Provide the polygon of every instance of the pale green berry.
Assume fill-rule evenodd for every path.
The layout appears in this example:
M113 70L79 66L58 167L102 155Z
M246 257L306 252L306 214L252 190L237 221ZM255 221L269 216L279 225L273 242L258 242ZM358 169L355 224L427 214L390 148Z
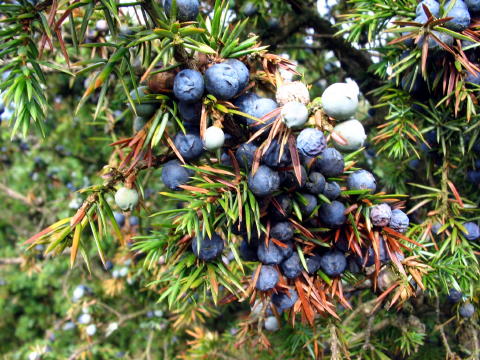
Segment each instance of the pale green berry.
M308 111L307 107L303 104L297 101L293 101L285 104L282 109L281 113L283 121L289 128L299 128L303 126L307 122L308 118Z
M215 150L222 147L224 145L225 139L225 135L222 129L218 127L214 126L210 126L212 127L207 128L205 132L203 140L204 144L204 147L208 150Z
M357 150L362 147L367 137L363 126L358 120L354 119L339 123L333 130L334 133L342 138L346 142L343 144L341 143L333 137L334 144L337 149L344 151L353 151Z
M115 201L118 207L124 211L132 211L137 205L139 200L139 196L138 193L135 189L131 189L124 187L121 188L116 191L115 196Z

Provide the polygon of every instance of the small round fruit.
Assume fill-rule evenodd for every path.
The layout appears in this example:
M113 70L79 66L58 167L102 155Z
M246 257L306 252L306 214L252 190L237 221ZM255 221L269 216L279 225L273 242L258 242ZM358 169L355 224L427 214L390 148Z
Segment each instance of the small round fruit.
M334 200L338 198L341 194L341 189L339 185L335 182L327 182L323 191L323 195L325 196L330 200Z
M461 300L463 296L462 292L461 292L453 288L449 290L448 299L451 303L457 303Z
M314 274L320 269L321 259L320 255L314 255L306 258L307 270L310 275L312 275Z
M299 255L295 252L288 258L281 263L281 267L283 275L289 279L293 279L297 277L301 274L302 270L302 266L300 260Z
M309 193L316 195L320 194L324 191L326 182L324 177L321 173L317 172L311 172L308 177L308 179L306 183L305 188Z
M463 0L455 0L451 0L444 5L444 9L452 8L448 12L444 17L450 17L454 18L445 23L444 26L450 29L460 32L466 29L469 25L471 21L471 17L467 6ZM451 7L452 1L454 1L453 7Z
M211 261L215 259L220 256L224 248L224 242L222 238L217 234L213 233L211 238L207 236L203 238L195 237L192 241L192 249L195 256L201 260L206 261Z
M240 245L239 250L239 254L241 259L245 261L259 261L257 253L258 249L258 244L252 240L250 242L245 238L244 238Z
M315 169L321 173L326 177L335 177L343 174L345 164L343 155L339 151L332 147L328 147L319 155L314 164Z
M259 276L255 285L256 288L261 291L267 291L274 288L278 282L279 278L279 277L278 273L274 267L266 265L262 265Z
M277 89L276 94L276 100L281 107L289 102L295 101L307 105L310 101L310 97L308 89L305 84L299 81L295 81L293 82L285 82Z
M287 145L285 144L282 152L282 156L280 157L281 146L276 139L273 139L270 144L265 153L262 157L262 162L266 165L273 168L277 168L286 167L291 164L291 159L290 152Z
M206 129L203 140L204 146L207 150L212 151L220 148L224 145L225 139L225 135L222 129L218 127L214 126L210 126L210 127Z
M322 96L322 103L323 109L327 115L338 120L345 120L355 115L358 107L358 97L359 91L358 86L353 82L348 83L335 83L326 88Z
M271 237L284 242L289 240L293 238L294 233L294 229L290 222L279 222L272 226L272 227L270 231L270 235Z
M466 303L461 306L460 305L459 312L460 316L461 316L464 318L470 318L474 315L475 311L475 308L473 304L469 303Z
M131 188L122 187L116 191L115 196L115 201L118 207L124 211L131 211L137 206L139 199L138 193L135 189Z
M267 98L262 98L260 97L252 101L250 105L251 107L244 112L256 118L261 119L268 114L279 107L274 100ZM270 124L275 121L276 117L272 117L267 120L261 120L264 122L255 125L258 121L248 118L246 120L249 126L253 131L257 131Z
M366 170L357 170L349 175L347 179L347 186L349 190L369 190L373 193L376 189L376 181L374 177L371 173Z
M328 252L321 256L320 265L323 272L329 276L333 277L338 276L344 272L346 268L347 264L346 258L344 254L339 251L333 250Z
M426 16L426 14L423 8L423 5L425 5L433 16L438 17L440 12L440 4L435 0L424 0L419 3L416 8L416 16Z
M187 183L193 175L194 173L193 171L182 166L178 160L172 160L165 164L163 168L161 177L164 184L170 189L176 191L183 190L179 186Z
M276 317L274 316L268 316L265 320L264 324L265 330L275 332L273 331L277 331L279 329L280 325Z
M246 65L242 62L236 59L227 59L224 63L229 65L234 69L238 76L238 92L242 91L248 84L250 76L249 70L248 69Z
M176 0L177 12L177 19L183 22L192 21L196 19L199 13L199 0ZM164 9L167 16L171 15L172 0L164 0Z
M355 151L359 149L363 146L365 141L367 137L363 125L359 121L355 119L351 119L343 122L334 127L333 132L340 136L344 141L346 143L340 143L333 137L333 141L336 148L342 151Z
M181 155L184 159L189 161L194 160L201 156L204 151L202 141L198 135L189 133L185 134L179 132L175 137L174 144L177 149Z
M223 100L228 100L234 97L237 93L239 89L239 76L235 70L232 66L226 63L219 63L221 64L216 64L207 69L205 73L205 82L206 88L209 93L213 95L217 98Z
M282 251L282 248L271 241L269 241L268 246L264 243L266 242L262 240L258 247L257 252L258 259L265 265L276 265L281 263L284 258L284 251Z
M303 126L307 122L308 118L308 110L306 106L299 102L293 101L285 104L281 111L282 118L287 127L295 129Z
M300 153L305 156L313 157L319 155L326 147L326 140L323 132L317 129L311 128L306 128L301 131L297 138L297 148Z
M200 121L202 108L202 104L199 102L194 103L190 103L182 101L178 101L178 109L181 119L186 122L193 123L199 123Z
M390 219L389 226L392 229L400 233L404 233L408 229L409 223L409 219L407 215L401 210L399 209L394 209L396 210L392 210L392 214Z
M390 221L392 215L392 211L390 206L386 203L382 203L374 206L370 209L370 218L373 225L376 226L383 227L388 225Z
M288 293L282 292L277 293L272 295L272 299L271 297L272 302L280 312L288 309L294 306L298 299L298 295L295 289L290 289L289 288Z
M204 80L202 75L199 71L188 69L186 69L179 72L175 77L173 89L175 96L181 101L188 103L194 103L199 101L202 97L204 92L205 86Z
M240 145L236 151L235 155L240 167L241 167L245 169L250 169L253 163L255 153L258 148L257 146L251 143L244 143Z
M339 227L345 223L346 217L344 213L346 209L343 203L337 201L333 201L329 204L324 202L320 207L319 212L319 217L322 222L328 227L335 228Z
M125 223L125 218L124 214L123 214L119 212L113 212L113 213L115 220L119 227L123 227L123 226Z
M134 104L135 108L136 115L143 118L148 119L154 114L157 109L157 105L154 103L146 99L148 92L148 88L145 86L141 86L135 89L130 92L130 96Z
M478 225L476 223L472 222L467 222L463 224L464 229L465 227L466 232L462 232L465 237L468 241L472 241L477 240L480 236L480 229Z
M280 183L280 178L277 172L264 165L260 165L255 174L250 174L248 178L248 185L250 190L256 195L262 197L267 196L272 194L279 189Z
M301 212L303 216L307 217L311 215L316 208L318 204L317 198L313 195L309 194L302 193L304 194L301 194L302 199L299 202Z

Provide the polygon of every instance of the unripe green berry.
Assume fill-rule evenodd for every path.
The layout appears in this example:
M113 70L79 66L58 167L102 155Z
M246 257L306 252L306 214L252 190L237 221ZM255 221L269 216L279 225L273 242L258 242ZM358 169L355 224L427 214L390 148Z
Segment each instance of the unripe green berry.
M224 144L225 139L225 135L222 129L218 127L214 126L210 126L212 127L207 128L205 133L204 136L203 143L204 141L204 147L208 150L215 150L223 146Z
M131 211L137 206L139 199L138 193L135 189L131 189L124 187L120 187L115 194L115 201L118 207L124 211Z

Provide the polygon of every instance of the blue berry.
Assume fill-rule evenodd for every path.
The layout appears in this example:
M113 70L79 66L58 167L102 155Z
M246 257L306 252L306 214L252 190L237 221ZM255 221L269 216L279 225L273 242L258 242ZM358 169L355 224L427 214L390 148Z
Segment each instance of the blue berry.
M273 168L278 168L290 166L291 162L290 152L287 144L284 145L283 148L282 156L280 157L281 146L276 139L273 139L270 144L262 158L262 162L266 165Z
M236 59L228 59L223 63L225 63L231 66L236 72L238 76L238 80L239 84L238 88L238 92L242 91L248 84L250 76L249 70L248 69L244 63Z
M188 134L178 133L175 137L174 142L175 146L179 152L185 160L194 160L201 156L204 150L203 148L203 144L201 139L198 135L194 134Z
M139 217L135 216L131 216L129 219L130 226L138 226L139 224Z
M281 263L281 267L283 275L289 279L293 279L297 277L301 274L302 270L302 266L298 254L295 252L288 258Z
M471 222L467 222L463 224L464 229L465 227L466 232L463 232L463 234L467 240L472 241L477 240L480 236L480 230L479 226L475 223Z
M376 188L376 181L373 175L369 172L365 170L357 170L348 176L347 182L347 186L349 190L370 190L370 192L375 192Z
M463 296L462 292L461 292L453 288L449 290L448 299L451 303L455 303L459 302L462 298Z
M314 256L310 256L305 259L307 266L307 270L310 275L312 275L314 274L320 269L321 259L320 255L312 255Z
M339 185L335 182L327 182L325 185L323 192L324 197L325 196L330 200L334 200L338 198L341 194L341 189Z
M476 13L480 12L480 1L478 0L465 0L465 2L468 8L471 13Z
M262 266L260 272L260 273L255 286L258 290L262 291L266 291L274 288L278 282L279 278L279 277L278 273L274 267L270 266Z
M444 26L450 29L457 31L462 31L466 29L469 25L471 20L470 14L467 6L464 1L460 0L452 0L445 4L443 8L447 9L451 6L451 2L454 1L454 5L449 12L443 16L446 17L453 17L453 19L445 23Z
M223 100L228 100L234 97L237 93L239 89L239 77L237 73L234 68L230 65L226 63L221 63L211 66L205 73L205 82L206 88L209 93L213 95L217 98Z
M347 264L345 255L341 252L334 250L332 250L321 256L320 265L323 272L329 276L333 277L338 276L344 272L346 268Z
M172 190L178 191L183 190L179 186L187 183L193 175L194 173L193 171L182 166L179 161L175 160L171 160L163 167L162 174L162 180L167 187Z
M278 108L278 104L274 100L267 98L257 98L251 103L251 107L245 113L257 118L261 119L269 113ZM273 117L267 120L262 120L263 122L257 125L253 126L258 121L248 118L247 119L247 123L253 131L257 131L261 129L267 125L275 121L276 117Z
M188 103L193 103L197 102L202 98L204 91L205 85L203 77L201 73L195 70L187 69L181 71L175 76L173 90L176 97L181 101Z
M297 149L302 155L307 156L313 157L319 155L326 147L326 140L323 132L317 129L311 128L306 128L300 132L297 138Z
M258 247L257 254L258 258L263 264L270 265L280 264L285 257L285 252L282 248L271 241L269 241L268 246L264 243L266 242L262 240Z
M284 311L294 306L294 305L298 299L298 295L296 291L294 289L290 289L289 288L288 293L282 292L277 293L272 295L272 302L280 312Z
M257 94L249 92L247 92L234 100L233 104L237 107L238 107L238 111L251 115L253 113L254 109L254 104L256 100L260 99L260 98ZM248 118L239 115L235 115L235 117L243 123L246 123L248 120Z
M198 123L200 122L202 107L202 103L198 102L194 103L190 103L182 101L178 101L178 109L181 119L186 122L194 123Z
M124 214L123 214L119 212L113 212L114 217L119 227L123 227L123 226L125 222L125 218Z
M459 311L460 316L461 316L464 318L470 318L474 315L475 311L475 309L474 305L470 303L467 303L460 306Z
M239 254L242 260L247 261L259 261L257 254L258 248L258 246L253 239L249 242L246 238L244 238L240 245L239 250Z
M177 19L183 22L190 21L194 21L197 17L199 13L199 0L176 0L177 14ZM167 16L171 15L172 0L165 0L164 5L165 12Z
M407 215L401 210L399 209L394 209L396 210L392 210L392 213L391 218L389 223L389 227L396 231L400 233L404 233L408 228L409 224L409 219Z
M214 233L211 238L206 235L203 239L196 237L192 240L192 249L194 254L200 259L205 261L209 261L213 260L219 256L220 256L224 248L224 242L222 238L218 234ZM200 247L198 246L200 242Z
M277 172L264 165L260 165L255 174L251 174L248 178L248 185L251 191L256 195L261 197L270 195L278 189L280 185L280 178Z
M311 172L308 177L308 179L305 186L306 190L312 194L316 195L320 194L324 191L326 183L325 178L321 173L317 172Z
M322 222L328 227L335 228L339 227L345 223L346 217L344 213L346 209L343 203L336 201L334 201L329 204L324 202L319 209L319 217Z
M301 212L302 214L303 215L307 217L311 215L316 208L318 204L317 198L313 195L309 194L301 194L302 199L301 199L299 203Z
M424 0L417 5L416 10L416 16L426 16L426 14L424 10L422 5L425 5L433 16L438 17L440 12L440 4L435 0Z
M339 151L334 148L329 147L324 150L318 157L314 165L315 169L321 173L326 177L334 177L343 174L344 170L344 159L342 155Z
M290 240L293 237L294 233L294 229L290 222L278 222L271 228L270 232L270 236L274 238L283 242Z
M235 155L240 167L241 167L245 169L250 169L253 163L255 153L258 148L257 146L251 143L242 143L236 151Z

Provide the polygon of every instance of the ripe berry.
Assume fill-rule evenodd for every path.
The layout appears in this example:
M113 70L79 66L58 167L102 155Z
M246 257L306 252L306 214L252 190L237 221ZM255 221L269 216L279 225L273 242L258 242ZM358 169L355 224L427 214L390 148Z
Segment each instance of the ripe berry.
M465 30L469 26L471 19L467 6L463 0L453 0L454 2L453 6L444 17L454 17L443 25L448 28L459 32ZM453 1L450 1L444 5L444 9L449 9Z
M334 250L332 250L321 256L320 265L323 272L329 276L333 277L337 276L341 274L345 271L347 264L345 255L341 252Z
M473 304L469 303L466 303L461 306L460 305L459 312L460 316L461 316L464 318L469 318L473 316L475 312L475 308Z
M301 181L300 184L296 176L294 169L279 172L281 182L281 186L282 186L290 190L302 188L306 185L307 179L307 173L304 167L300 166L301 177Z
M238 162L241 167L245 169L250 169L253 163L255 153L258 148L257 146L251 143L244 143L240 145L236 151L235 155Z
M335 83L326 88L322 96L322 103L323 109L327 115L338 120L344 120L354 116L358 106L358 98L359 90L357 84L353 82L351 83Z
M342 151L356 151L362 147L367 137L363 126L358 120L354 119L346 121L339 124L334 127L333 132L341 137L345 143L339 143L334 137L333 140L334 144L336 148Z
M238 78L238 92L242 91L248 84L250 76L249 70L248 69L244 63L236 59L227 59L224 63L229 65L234 69L237 74Z
M184 134L179 132L175 137L174 144L177 149L181 155L184 159L189 161L194 160L201 156L204 150L202 142L199 136L195 134L190 133Z
M177 14L177 18L182 22L190 21L194 21L197 17L199 13L199 0L176 0ZM164 0L164 9L167 16L171 15L172 0Z
M400 233L404 233L408 228L409 224L409 219L407 215L401 210L399 209L394 209L396 210L392 210L392 215L389 223L389 227L396 231Z
M319 155L314 164L315 169L321 173L326 177L335 177L343 174L344 170L344 159L341 153L334 148L328 147Z
M207 69L205 73L205 85L208 92L213 95L217 98L223 100L228 100L234 97L237 93L239 89L239 77L237 73L234 68L230 65L226 63L219 63L221 64L216 64Z
M256 100L260 99L260 98L257 94L249 92L247 92L234 100L233 103L237 108L238 106L238 111L251 115L253 113L254 109L254 104ZM235 115L237 119L241 121L242 122L247 122L247 118L239 115Z
M258 247L257 254L258 258L263 264L270 265L280 264L285 257L285 252L282 248L271 241L268 242L268 248L264 241L261 241Z
M188 103L193 103L197 102L202 98L204 91L205 86L203 77L201 73L195 70L186 69L179 72L176 76L174 82L173 90L176 97L181 101Z
M224 248L224 243L222 238L217 234L213 233L211 238L207 236L203 238L195 237L192 241L192 249L195 256L201 260L207 261L211 261L220 256Z
M195 123L199 123L200 121L202 108L202 104L199 102L194 103L190 103L182 101L178 101L178 109L181 119L186 122Z
M239 250L239 254L242 260L247 261L259 261L257 254L258 248L258 244L252 239L251 239L250 243L247 238L244 238L240 245Z
M307 156L313 157L319 155L326 147L326 140L323 132L317 129L311 128L306 128L300 132L297 138L297 149L302 155Z
M448 299L451 303L456 303L460 301L462 299L463 295L461 292L453 288L449 290Z
M370 210L370 218L373 225L376 226L382 227L387 226L390 221L390 219L392 215L392 211L389 205L385 203L384 203L373 206Z
M222 129L218 127L214 126L210 126L210 127L206 129L204 136L203 141L204 146L207 150L212 151L222 147L224 145L225 139L225 135Z
M319 209L319 217L322 222L328 227L335 228L339 227L345 223L346 217L344 213L346 209L343 203L336 201L334 201L329 204L324 202Z
M165 164L163 168L161 177L164 184L171 190L178 191L183 190L179 186L187 183L193 175L194 173L193 171L182 166L178 160L172 160Z
M465 0L465 2L468 8L470 13L476 13L480 12L480 1L476 0Z
M468 241L472 241L477 240L480 236L480 230L479 226L475 223L471 222L467 222L463 224L464 229L465 227L466 232L462 232L465 237Z
M293 101L285 104L281 110L281 114L284 122L288 128L292 128L294 129L302 127L306 123L308 119L308 110L306 106L299 102Z
M282 157L280 157L281 146L276 139L273 139L270 144L267 150L261 159L264 164L268 166L273 168L286 167L290 165L291 161L290 152L286 143L283 147Z
M278 282L279 278L279 277L278 273L274 267L270 266L265 266L265 265L261 267L260 273L255 286L258 290L262 291L266 291L274 288Z
M307 270L310 275L312 275L314 274L320 269L321 259L320 255L314 255L312 256L306 257Z
M303 193L305 194L301 194L302 199L299 202L300 208L302 215L306 216L307 217L311 215L316 208L318 204L317 198L313 195Z
M115 201L118 207L124 211L131 211L137 206L139 199L138 193L135 189L131 188L121 187L115 194Z
M267 98L263 98L259 97L251 102L249 105L250 107L244 112L250 115L259 119L259 120L269 113L278 108L277 104L274 100ZM248 125L253 131L257 131L261 129L267 125L273 122L277 117L273 117L267 120L262 120L263 122L253 126L257 121L250 118L246 119Z
M425 5L433 16L438 17L440 12L440 4L435 0L424 0L419 3L416 8L416 16L422 16L420 15L426 16L426 14L424 10L422 5Z
M123 214L119 212L113 212L113 213L115 220L119 227L123 227L123 226L125 222L125 218L124 214Z
M373 175L369 172L365 170L357 170L349 175L347 179L347 186L349 190L370 190L370 192L375 192L376 188L376 181Z
M280 178L277 172L264 165L260 165L255 174L251 174L248 178L248 185L250 190L256 195L261 197L270 195L278 189L280 185Z
M323 191L323 195L325 196L330 200L334 200L338 198L341 194L341 189L339 185L335 182L327 182Z
M273 294L271 299L273 303L280 312L284 311L294 306L294 305L298 299L298 295L295 289L290 289L289 288L288 293L283 292L279 292L275 294Z
M321 173L317 172L311 172L308 177L308 179L305 186L306 190L312 194L316 195L320 194L324 191L326 182L324 177Z
M277 222L270 230L270 236L274 238L283 242L285 242L293 238L294 233L294 229L290 222Z
M281 266L282 272L287 278L292 279L296 278L300 275L302 270L302 266L298 254L295 252L288 258L281 263Z

